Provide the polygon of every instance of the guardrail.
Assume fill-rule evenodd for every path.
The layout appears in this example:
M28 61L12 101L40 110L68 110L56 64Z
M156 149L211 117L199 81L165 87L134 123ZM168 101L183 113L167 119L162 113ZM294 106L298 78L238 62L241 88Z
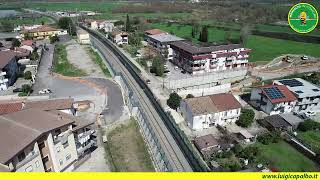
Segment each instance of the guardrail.
M135 72L134 64L124 55L108 40L103 36L94 31L89 29L82 25L78 25L82 28L88 31L90 34L98 39L105 45L117 56L121 63L125 66L132 76L143 90L160 116L166 126L173 137L194 171L199 172L206 172L210 170L208 168L198 155L193 152L192 146L190 142L184 140L186 136L180 130L177 126L175 122L168 116L154 96L152 92L136 71Z

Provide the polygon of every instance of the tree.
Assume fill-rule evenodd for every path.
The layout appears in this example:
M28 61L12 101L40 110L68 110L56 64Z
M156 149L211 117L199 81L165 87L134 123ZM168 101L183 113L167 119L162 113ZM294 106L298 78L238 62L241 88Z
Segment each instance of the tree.
M58 22L58 26L63 29L67 29L69 34L72 35L76 35L76 28L73 22L72 23L72 19L68 17L64 17L60 18Z
M55 36L52 36L48 39L50 39L50 43L52 44L58 41L59 41L59 39L57 35L53 35Z
M37 51L36 51L32 52L32 53L30 57L31 58L29 59L34 61L39 59L39 53L38 55Z
M180 102L182 98L176 93L174 92L175 93L171 93L168 100L167 99L167 104L171 109L178 110L176 109L180 106Z
M30 91L31 93L31 86L27 84L23 84L22 87L22 92L28 94Z
M306 120L306 121L299 123L298 128L298 130L305 132L306 131L315 130L320 128L320 123L317 122L312 120Z
M22 44L21 43L18 39L14 38L13 40L12 38L12 47L18 47Z
M151 69L150 71L151 73L155 73L158 76L162 77L164 73L164 61L160 55L159 55L155 57L152 63Z
M186 97L186 99L193 98L195 97L191 94L188 94Z
M129 15L127 13L126 21L125 30L126 32L130 32L131 31L131 27Z
M134 34L130 34L129 37L129 44L135 46L141 46L141 39L138 33L132 33Z
M251 27L249 25L245 25L241 28L240 35L240 41L243 45L244 44L248 41L247 40L251 33Z
M199 37L199 41L202 42L208 42L208 27L207 26L203 26L202 30Z
M242 127L248 127L253 123L255 114L253 110L249 109L242 109L241 114L239 118L240 119L236 121L236 124Z
M32 78L32 73L30 71L26 71L24 74L24 78L27 80L33 79Z

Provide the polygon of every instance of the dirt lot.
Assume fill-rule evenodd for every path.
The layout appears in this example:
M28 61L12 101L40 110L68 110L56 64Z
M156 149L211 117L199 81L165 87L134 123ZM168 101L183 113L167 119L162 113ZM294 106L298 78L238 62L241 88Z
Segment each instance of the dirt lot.
M107 136L108 137L108 141L105 146L107 153L107 158L111 165L112 171L116 171L125 172L123 171L132 172L145 172L154 171L154 168L146 147L144 143L143 139L139 131L139 127L134 119L131 119L128 123L119 125L119 126L109 132Z

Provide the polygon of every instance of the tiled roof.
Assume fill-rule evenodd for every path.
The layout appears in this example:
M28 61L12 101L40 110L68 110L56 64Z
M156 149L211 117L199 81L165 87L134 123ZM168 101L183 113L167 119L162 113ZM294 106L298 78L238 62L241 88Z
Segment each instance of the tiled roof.
M151 35L164 34L168 33L159 29L152 29L150 30L145 31L146 34Z
M16 57L16 53L13 51L9 50L7 51L0 51L0 67L1 69L5 67L10 61Z
M33 33L38 32L47 32L54 31L58 31L58 30L49 26L44 25L42 26L41 26L37 28L32 29L27 32L29 32Z
M266 86L262 86L258 87L262 90L262 92L273 104L278 103L285 102L289 102L297 100L297 98L295 96L286 86L282 85L264 85ZM268 96L269 95L265 92L264 88L273 88L271 87L275 87L279 89L284 96L283 98L272 99L272 98Z
M149 37L159 42L169 43L167 42L181 41L185 39L169 34L157 34L155 35L149 35Z
M21 111L22 109L22 102L20 101L0 101L0 115L6 114L14 112Z
M34 44L35 43L31 40L25 40L21 42L22 45L33 46Z
M214 113L219 112L241 108L241 105L235 97L231 94L226 93L222 93L220 94L210 95L208 96L198 97L186 99L184 100L188 105L191 109L193 115L201 115Z
M72 108L73 102L74 104L74 100L73 98L69 98L67 99L53 99L37 101L28 101L24 102L24 106L23 109L29 109L31 108L45 110L59 110L68 109Z
M195 144L198 148L198 149L202 150L203 149L212 147L220 145L219 144L219 142L214 138L212 134L208 134L210 135L207 135L195 138L194 140Z
M220 93L222 94L218 94L210 95L210 97L212 101L218 110L220 112L235 109L241 108L241 104L239 102L232 94L226 93Z

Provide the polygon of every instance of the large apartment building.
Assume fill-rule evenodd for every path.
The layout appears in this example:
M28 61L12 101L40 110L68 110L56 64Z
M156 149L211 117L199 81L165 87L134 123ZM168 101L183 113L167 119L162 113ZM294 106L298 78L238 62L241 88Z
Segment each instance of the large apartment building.
M62 172L74 170L74 163L79 159L76 142L79 139L73 134L80 129L86 129L91 132L91 131L87 123L80 123L80 120L71 115L62 112L57 110L51 111L46 111L38 109L28 109L11 113L0 116L0 166L1 164L0 170L4 171L27 172Z
M298 100L297 104L294 108L294 112L300 113L301 112L307 112L309 111L320 112L320 88L317 86L307 81L300 78L296 78L292 79L288 79L276 80L272 83L280 85L285 85L295 96Z
M172 62L181 68L188 72L192 74L199 74L203 73L234 69L245 68L247 67L250 50L245 48L239 44L217 45L203 46L187 41L177 41L170 43L170 46L173 50L173 58Z

